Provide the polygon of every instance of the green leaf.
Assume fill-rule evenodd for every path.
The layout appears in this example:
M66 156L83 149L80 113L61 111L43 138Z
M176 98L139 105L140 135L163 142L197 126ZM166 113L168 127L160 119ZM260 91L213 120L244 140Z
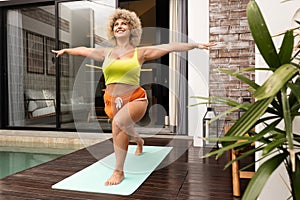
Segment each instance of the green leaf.
M298 72L298 69L294 66L291 64L284 64L275 71L265 82L262 86L258 88L254 94L254 97L258 99L259 100L272 96L276 95L283 86Z
M281 119L279 119L274 121L270 124L266 124L265 128L259 133L255 135L250 137L252 140L252 142L254 142L258 141L264 144L268 144L271 143L271 142L268 137L263 137L266 135L270 135L268 134L273 133L276 128L276 126L280 123Z
M284 145L284 144L287 140L286 138L282 138L280 139L274 140L270 143L265 146L262 152L263 155L266 155L267 154L276 148L278 148L280 146Z
M204 102L202 102L195 104L189 106L193 106L201 104L225 104L232 107L239 106L240 104L240 103L229 98L220 97L216 96L205 97L199 96L192 96L189 98L194 98L204 100Z
M291 64L295 65L296 67L300 68L300 67L299 63L295 63L294 60L300 61L298 60L300 60L299 57L296 57L300 54L300 50L298 50L291 59L292 60ZM300 45L298 45L298 48L300 48Z
M253 88L256 89L260 86L257 84L252 80L251 80L245 76L241 75L240 72L241 71L238 71L234 72L229 70L219 69L220 72L225 73L229 75L234 76L243 82L247 84Z
M294 31L290 30L286 32L280 49L279 56L281 64L281 65L290 63L293 51L294 45L294 39L293 32Z
M294 134L294 140L298 142L299 144L300 142L300 136Z
M287 88L285 87L284 86L281 90L282 102L283 111L284 115L284 125L286 133L286 135L288 143L288 148L290 153L290 157L292 165L293 171L295 168L295 154L293 140L293 127L291 115L290 108L288 101L287 92Z
M213 151L203 156L205 158L215 155L217 159L226 152L231 149L232 149L242 146L246 146L251 144L252 143L248 141L245 141L241 142L236 142L230 145L225 146L220 149L219 149L215 151Z
M244 152L234 160L229 161L225 166L224 168L226 169L227 168L234 162L238 161L251 155L263 149L262 147L257 147L253 149L249 149L248 151ZM254 161L253 161L254 163L248 163L250 164L254 164L256 162Z
M254 1L250 1L247 5L247 11L246 9L247 17L248 21L251 32L255 42L262 56L270 68L278 68L281 64L280 65L280 60L276 50L270 34L265 22L265 21L259 8L256 2Z
M243 103L245 104L240 104L229 109L219 114L211 120L210 119L210 123L211 123L217 120L218 119L222 118L224 116L228 115L228 114L233 112L239 109L246 110L247 110L249 106L248 107L249 103Z
M288 170L288 171L290 175L291 185L292 189L292 193L295 200L298 199L300 199L300 189L299 191L300 185L300 162L299 155L296 155L296 168L295 172L292 172L291 168L289 169Z
M295 83L288 83L288 87L291 89L292 93L290 96L291 100L293 97L297 97L296 98L298 102L299 105L300 101L300 91L299 93L300 89L300 78L298 78Z
M275 169L284 161L288 154L284 153L275 156L265 161L258 169L250 181L248 185L242 198L242 200L256 200L261 192L265 184Z
M257 124L268 121L268 120L272 120L277 119L280 117L278 116L274 115L276 116L271 116L261 117L257 122Z
M229 141L233 141L235 142L243 140L246 141L250 140L250 143L254 142L250 139L252 138L248 136L224 136L226 137L213 138L209 138L208 141L215 142L220 141L218 142Z
M273 98L271 97L266 99L265 99L258 101L257 101L250 105L249 109L238 119L225 135L226 136L239 136L244 135L247 131L251 129L256 122L256 121L260 119L260 118L265 112L271 102L272 102ZM225 146L231 144L223 142L222 145Z
M200 102L195 104L189 105L189 107L193 107L201 105L207 105L208 102Z

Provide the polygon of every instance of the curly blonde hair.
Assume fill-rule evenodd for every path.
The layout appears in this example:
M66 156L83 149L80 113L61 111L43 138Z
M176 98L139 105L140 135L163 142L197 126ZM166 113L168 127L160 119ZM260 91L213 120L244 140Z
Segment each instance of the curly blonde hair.
M141 38L142 32L141 22L139 18L136 14L137 13L124 9L117 8L114 13L109 17L108 22L106 28L107 35L109 39L112 43L114 45L116 45L116 38L115 40L113 29L115 21L119 19L122 19L127 20L131 28L130 41L130 43L134 46L138 46L140 42Z

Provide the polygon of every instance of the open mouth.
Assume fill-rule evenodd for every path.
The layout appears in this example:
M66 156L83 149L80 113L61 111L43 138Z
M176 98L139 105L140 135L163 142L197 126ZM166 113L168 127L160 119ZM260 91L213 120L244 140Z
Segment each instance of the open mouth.
M127 30L119 29L115 31L118 33L122 33L126 31Z

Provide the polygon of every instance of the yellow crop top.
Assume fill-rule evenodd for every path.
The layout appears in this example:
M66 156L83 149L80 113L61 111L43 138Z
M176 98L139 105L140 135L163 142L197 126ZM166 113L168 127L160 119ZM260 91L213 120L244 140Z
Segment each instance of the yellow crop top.
M103 72L105 80L105 84L107 85L113 83L122 83L132 85L139 85L140 83L140 75L141 67L138 60L137 52L137 48L135 48L134 54L132 58L126 59L113 59L109 58L111 51L107 54L103 63Z

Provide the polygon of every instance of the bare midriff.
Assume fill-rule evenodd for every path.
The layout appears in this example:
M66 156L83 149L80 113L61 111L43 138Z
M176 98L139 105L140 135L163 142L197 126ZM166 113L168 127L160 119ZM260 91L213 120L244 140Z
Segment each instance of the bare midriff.
M136 89L140 87L141 86L133 85L126 84L120 83L114 83L106 85L106 90L105 88L106 92L107 92L113 96L122 96L122 95L134 92Z

